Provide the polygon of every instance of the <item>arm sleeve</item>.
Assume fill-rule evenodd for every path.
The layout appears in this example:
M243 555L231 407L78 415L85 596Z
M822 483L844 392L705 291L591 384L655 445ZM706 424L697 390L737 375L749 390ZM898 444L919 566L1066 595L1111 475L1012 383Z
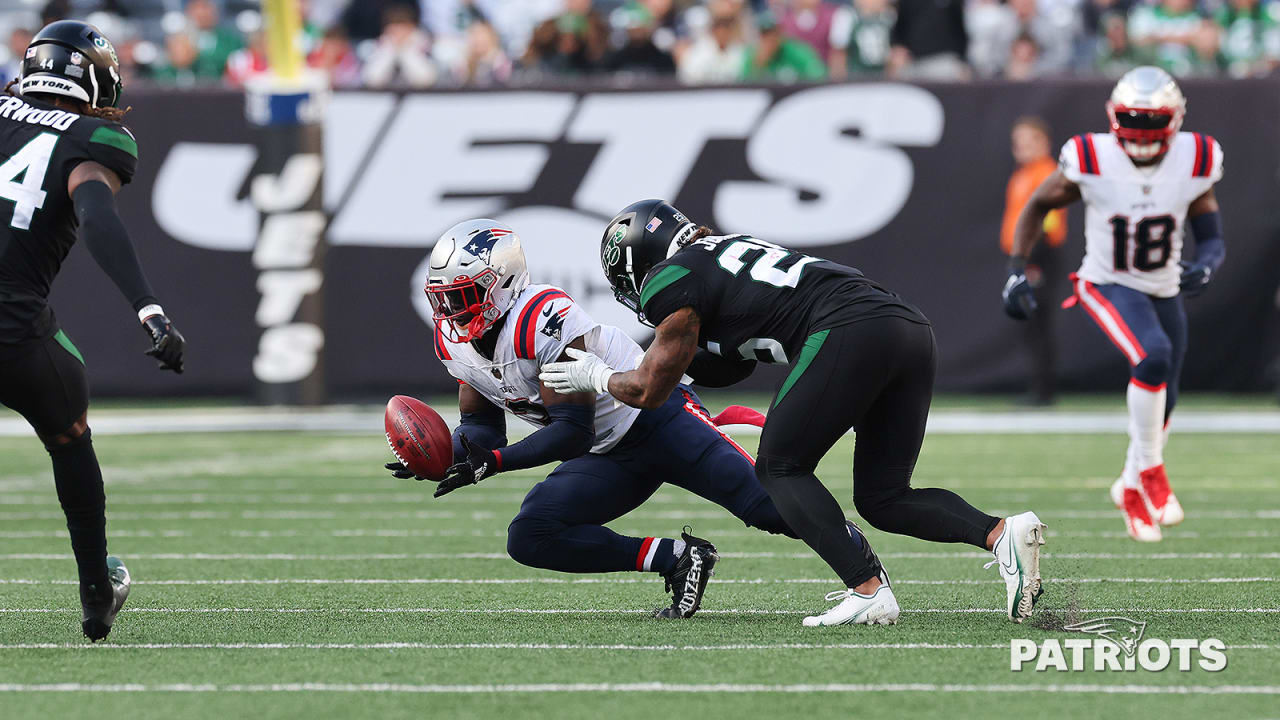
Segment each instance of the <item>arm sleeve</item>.
M492 451L507 445L505 413L497 406L490 403L482 411L474 413L462 413L460 425L452 432L454 459L465 457L465 452L461 445L460 436L464 434L470 442Z
M594 405L566 404L552 405L547 410L551 420L548 424L517 443L494 452L498 459L498 471L502 472L539 466L550 462L567 460L586 454L594 443Z
M684 307L693 307L700 317L712 317L716 308L711 307L710 295L704 282L687 266L668 261L657 267L643 283L640 301L640 307L647 320L655 326L661 323L667 316Z
M120 290L136 311L149 304L159 304L144 274L126 230L115 209L113 192L101 181L89 181L76 188L73 198L75 213L79 226L79 238L88 249L97 263Z
M728 359L701 349L694 357L686 372L693 380L694 384L705 387L714 388L726 387L742 381L754 371L757 365L756 360L734 360Z
M1222 233L1220 216L1219 212L1209 212L1189 218L1189 222L1196 241L1196 263L1207 265L1212 271L1216 271L1221 265L1225 258L1225 244Z

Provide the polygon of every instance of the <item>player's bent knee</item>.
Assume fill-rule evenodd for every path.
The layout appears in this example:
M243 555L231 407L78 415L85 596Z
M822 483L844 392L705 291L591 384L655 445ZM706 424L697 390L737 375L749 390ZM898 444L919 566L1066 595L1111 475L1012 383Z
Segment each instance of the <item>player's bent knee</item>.
M1132 374L1135 379L1149 386L1156 386L1167 383L1170 379L1170 374L1172 367L1172 353L1170 348L1149 349L1146 357L1132 368Z
M48 452L53 453L67 451L89 444L91 440L91 432L84 415L80 417L72 426L63 432L53 435L40 435L40 439Z
M910 492L910 488L905 488L892 492L883 492L872 494L854 494L854 506L860 516L876 529L887 532L898 532L896 519L898 515L890 509L899 498Z
M545 554L542 550L550 529L547 522L538 518L520 515L509 524L507 543L507 553L515 561L523 565L536 568L547 568Z

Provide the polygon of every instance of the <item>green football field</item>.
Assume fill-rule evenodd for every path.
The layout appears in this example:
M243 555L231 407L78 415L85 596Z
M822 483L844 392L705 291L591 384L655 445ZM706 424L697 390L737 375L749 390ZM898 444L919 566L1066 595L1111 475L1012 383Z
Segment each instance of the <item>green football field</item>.
M904 613L897 627L802 628L801 616L827 608L822 596L840 584L803 544L747 529L726 512L677 488L664 488L647 505L611 525L628 534L670 536L686 524L718 545L722 555L701 613L690 621L653 621L648 612L665 601L657 575L570 576L524 568L505 557L505 528L539 471L505 474L433 501L430 484L393 480L379 469L389 453L379 435L236 433L196 435L102 436L95 442L107 476L110 550L126 560L135 578L133 593L108 641L92 647L80 636L75 574L45 455L33 438L0 438L0 686L0 717L83 717L87 708L121 717L600 717L621 718L833 715L1085 717L1277 717L1280 711L1280 435L1176 434L1166 458L1189 519L1157 545L1133 544L1106 495L1125 447L1118 435L930 435L914 484L948 487L993 514L1035 510L1050 528L1043 563L1047 591L1031 623L1015 626L1004 617L1004 586L974 547L932 544L868 530L893 579ZM1228 646L1226 670L1102 672L1010 671L1010 639L1067 640L1062 624L1111 614L1146 622L1145 638L1218 638ZM849 437L831 453L818 472L852 513ZM86 692L122 688L103 705L86 706Z

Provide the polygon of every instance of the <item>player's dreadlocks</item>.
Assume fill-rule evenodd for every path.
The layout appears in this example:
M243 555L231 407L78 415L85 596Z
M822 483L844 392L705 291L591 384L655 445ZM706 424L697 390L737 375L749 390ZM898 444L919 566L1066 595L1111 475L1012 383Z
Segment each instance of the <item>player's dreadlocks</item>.
M124 116L133 108L130 106L123 109L112 107L97 108L87 107L81 114L96 118L118 123L123 121ZM7 83L4 89L5 94L15 97L22 97L13 89L20 79L16 77Z

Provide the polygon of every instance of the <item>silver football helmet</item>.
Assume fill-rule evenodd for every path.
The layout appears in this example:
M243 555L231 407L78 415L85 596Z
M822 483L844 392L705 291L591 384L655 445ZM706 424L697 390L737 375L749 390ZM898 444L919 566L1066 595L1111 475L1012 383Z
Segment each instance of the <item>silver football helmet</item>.
M429 273L426 291L437 326L451 342L469 342L479 338L512 308L518 295L528 286L530 279L520 239L510 227L491 219L474 219L459 223L445 232L436 243L429 258Z
M1186 108L1186 99L1173 78L1162 69L1152 66L1141 66L1127 72L1116 84L1106 108L1112 132L1126 153L1134 160L1141 163L1155 160L1168 150L1182 123Z

